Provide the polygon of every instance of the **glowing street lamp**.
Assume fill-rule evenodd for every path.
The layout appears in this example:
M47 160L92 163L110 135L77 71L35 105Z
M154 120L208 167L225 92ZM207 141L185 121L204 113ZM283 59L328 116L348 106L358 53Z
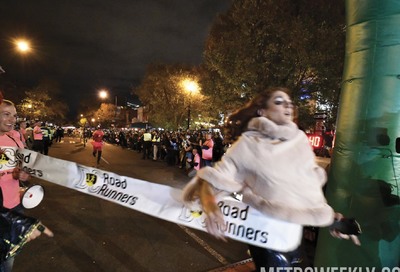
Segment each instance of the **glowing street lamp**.
M199 86L197 82L193 80L189 79L184 79L186 80L183 80L182 84L185 90L189 92L190 94L193 93L197 92L199 90Z
M189 93L189 101L188 110L187 129L191 128L190 127L191 111L191 96L193 93L197 93L200 89L199 84L195 81L191 79L185 79L181 83L185 91Z
M108 96L108 91L103 89L104 90L100 90L99 93L99 97L102 99L106 99Z
M24 54L29 53L32 49L29 41L24 39L18 39L14 41L16 48L16 50Z
M99 97L104 100L104 99L108 98L109 92L107 90L103 89L99 91ZM117 100L118 102L117 98L118 99L116 95L115 96L115 117L117 114L118 104Z
M29 117L32 119L34 119L34 112L33 105L30 103L26 104L23 106L27 108L27 112L28 114L26 115L32 115L30 116L26 116Z

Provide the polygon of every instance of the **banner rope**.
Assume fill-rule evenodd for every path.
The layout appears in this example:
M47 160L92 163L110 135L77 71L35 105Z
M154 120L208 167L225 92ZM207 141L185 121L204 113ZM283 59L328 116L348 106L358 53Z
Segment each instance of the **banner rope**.
M167 186L120 175L68 161L43 155L31 150L12 147L1 147L7 158L4 163L0 163L0 172L15 168L18 162L22 162L22 168L34 177L115 203L158 218L194 229L205 231L205 215L197 202L190 208L184 205L181 198L182 190ZM225 219L224 234L231 239L249 244L280 251L292 251L300 245L302 234L302 225L281 221L262 214L250 206L229 196L219 195L217 200Z

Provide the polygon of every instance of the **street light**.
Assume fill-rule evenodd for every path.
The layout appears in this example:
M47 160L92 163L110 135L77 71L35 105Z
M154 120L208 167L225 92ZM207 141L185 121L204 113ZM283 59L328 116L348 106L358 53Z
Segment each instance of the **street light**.
M29 117L32 120L34 120L34 108L33 104L25 102L25 103L22 104L22 106L23 112L26 118L27 121Z
M22 39L18 39L14 40L14 43L16 47L16 50L23 54L28 53L32 50L32 48L29 41L21 38Z
M106 99L108 96L109 95L107 90L103 89L99 91L99 97L102 99ZM115 105L117 108L118 104L117 106L118 102L117 104L118 99L116 94L115 97Z
M99 91L99 97L104 100L104 99L108 98L109 93L108 90L104 89L103 89ZM116 94L115 96L115 106L114 117L116 120L118 108L118 98Z
M189 79L185 79L182 81L182 85L185 91L187 91L189 94L188 114L187 124L187 128L189 131L190 126L191 112L191 95L194 93L198 92L200 88L198 84L195 80Z
M108 91L103 89L99 91L99 97L102 99L106 99L108 96Z

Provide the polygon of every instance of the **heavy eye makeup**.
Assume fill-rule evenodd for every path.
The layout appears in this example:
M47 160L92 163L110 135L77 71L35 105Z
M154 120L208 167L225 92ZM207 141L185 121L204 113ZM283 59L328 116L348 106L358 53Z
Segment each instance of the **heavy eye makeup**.
M290 106L288 107L293 107L293 102L290 100L285 100L283 97L279 96L275 98L274 99L273 103L276 105L282 105L284 104Z

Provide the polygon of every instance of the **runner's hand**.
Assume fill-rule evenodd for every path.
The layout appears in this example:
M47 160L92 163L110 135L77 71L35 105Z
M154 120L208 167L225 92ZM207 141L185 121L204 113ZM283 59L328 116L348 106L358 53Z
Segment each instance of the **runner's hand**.
M217 204L210 185L205 181L201 179L200 188L200 201L202 208L206 215L206 228L209 233L218 239L226 241L224 233L225 225L223 215L220 209Z
M211 188L208 182L199 178L194 179L185 188L183 192L183 201L190 206L190 203L200 198L200 202L202 209L206 216L205 222L207 231L212 235L219 239L226 241L223 231L224 225L224 221L222 213L220 209L217 204Z
M206 227L207 231L216 238L222 240L226 242L227 241L225 237L225 235L223 229L225 229L225 224L223 216L219 208L213 212L206 212L206 221L205 219Z
M37 238L43 233L49 237L53 237L54 235L52 231L48 228L45 226L41 224L34 230L28 238L27 241L28 242Z
M22 170L19 172L19 180L24 182L29 180L30 176L28 173Z
M359 246L362 244L356 234L345 234L339 231L338 229L334 228L330 228L330 234L334 237L340 239L342 239L351 240L355 245ZM335 213L335 220L338 221L342 220L344 217L343 215L339 213Z

